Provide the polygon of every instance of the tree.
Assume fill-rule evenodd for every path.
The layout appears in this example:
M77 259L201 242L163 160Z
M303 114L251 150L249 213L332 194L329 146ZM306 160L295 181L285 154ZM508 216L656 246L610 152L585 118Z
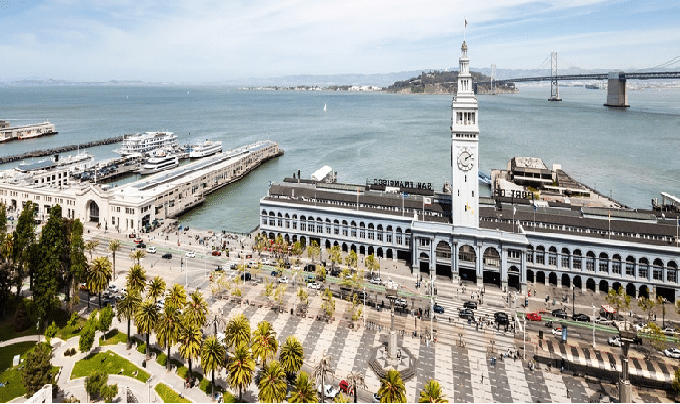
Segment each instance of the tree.
M279 360L285 372L289 375L297 373L302 366L304 357L304 351L302 345L295 335L289 335L281 348L279 356Z
M206 322L208 310L208 305L200 291L196 290L191 294L184 313L185 318L188 323L196 325L200 327Z
M114 315L113 310L111 306L107 306L99 311L99 317L98 324L97 328L104 333L104 337L106 337L106 334L109 330L111 326Z
M115 281L116 275L116 252L121 249L121 244L120 240L115 239L111 239L108 245L108 250L111 251L112 255L113 265L113 278Z
M380 395L382 403L406 403L405 386L400 373L393 369L389 369L385 376L380 380L381 386L377 394Z
M345 265L347 265L350 269L352 268L356 268L358 262L358 258L355 250L352 250L345 258Z
M652 346L657 350L662 350L666 348L666 336L659 326L655 323L650 321L647 325L647 328L650 330L644 336L649 339Z
M45 331L44 335L46 339L47 342L49 343L51 339L55 337L58 331L58 327L54 321L52 321L52 322L47 328Z
M94 343L95 334L97 327L96 322L97 310L92 312L90 317L83 327L80 333L79 340L79 348L82 353L88 352L92 347Z
M318 255L320 255L321 250L317 241L316 240L312 240L310 244L307 248L307 252L308 258L311 258L311 262L314 263L314 258Z
M323 302L321 307L325 312L328 317L332 317L334 313L335 309L335 302L330 287L324 290L322 296Z
M138 308L135 314L135 322L139 333L146 334L146 357L149 358L149 340L150 334L153 330L158 320L158 312L156 304L150 299L146 299Z
M333 402L336 403L349 403L349 400L347 396L342 392L339 392L335 397Z
M147 289L147 297L148 297L154 300L154 302L157 302L158 298L164 295L166 285L165 281L158 275L148 282Z
M34 245L36 240L36 227L34 218L37 207L33 202L27 201L24 205L21 213L18 218L16 227L13 234L14 245L12 251L12 260L15 264L15 275L13 280L13 284L16 289L16 297L20 296L24 278L29 270L29 263L34 257L30 256L35 250L29 248ZM33 283L33 278L31 278L31 287Z
M184 310L187 303L187 296L186 291L183 285L175 283L168 291L168 296L166 300L165 304L176 308L177 309Z
M349 392L354 395L354 403L357 403L357 399L358 393L357 391L359 387L366 388L364 374L360 372L356 372L352 371L347 376L348 387Z
M90 256L90 260L93 260L92 255L95 250L99 246L100 242L98 239L90 239L85 242L85 245L84 250L88 252Z
M680 368L677 368L675 371L672 384L673 389L677 392L680 392Z
M182 357L188 360L189 368L189 377L191 377L192 371L192 361L199 358L201 351L201 345L203 341L203 336L199 327L195 325L182 323L178 337L178 341L179 345L178 350Z
M254 358L259 359L265 364L268 358L273 358L278 348L278 342L276 338L276 332L272 329L271 325L268 321L264 320L257 324L256 330L252 332L251 343L251 347Z
M85 384L85 388L90 401L99 397L103 398L105 402L109 403L118 394L118 388L117 384L113 385L108 385L108 375L104 370L99 370L93 375L86 377Z
M215 378L215 370L219 371L223 367L226 354L226 350L224 346L218 342L216 336L209 336L204 342L201 351L201 364L204 374L211 372L212 376L211 378L212 386L212 395L214 398Z
M167 354L166 369L169 370L171 366L170 361L170 348L177 342L180 328L180 315L177 309L171 305L165 305L164 309L160 315L155 328L159 345L163 348L167 347Z
M141 259L145 257L146 255L145 251L142 249L137 249L137 248L129 254L130 258L136 261L137 261L137 265L141 265Z
M127 349L130 349L132 342L130 335L131 327L131 321L135 316L135 314L141 305L142 301L138 291L128 288L127 292L123 294L122 298L117 305L118 320L122 321L123 319L127 320Z
M341 253L341 249L339 245L335 245L329 249L329 254L332 265L331 264L331 269L335 268L335 264L337 263L341 263L342 262Z
M420 396L419 403L449 403L442 391L439 383L436 380L432 379L426 383L423 388L420 392Z
M301 241L295 241L292 246L291 250L291 254L296 256L297 258L297 262L299 262L299 259L303 251L303 248L301 243L299 242Z
M639 298L637 303L639 308L641 308L643 312L647 313L647 322L651 322L654 314L659 304L658 300L653 299L649 299L643 296Z
M378 271L378 277L380 277L380 266L379 261L373 254L369 254L364 261L366 268L370 271L371 277L372 279L373 277L373 273L374 271Z
M242 402L242 395L243 389L249 385L252 381L253 373L255 369L255 364L250 351L246 344L241 343L236 346L233 355L229 360L227 369L228 371L228 382L230 386L238 389L239 393L239 401Z
M101 293L107 288L112 276L112 265L108 258L109 257L96 257L89 267L87 273L87 285L89 290L95 293L98 293L99 301L99 307L101 307Z
M326 354L328 353L324 351L318 363L315 365L313 375L314 380L318 382L321 386L322 393L321 402L325 402L325 380L327 380L334 375L334 371L332 367L330 362L331 358Z
M314 403L318 402L318 399L314 384L307 373L303 371L299 373L293 385L293 389L291 391L291 396L289 402L296 403Z
M32 257L30 267L34 268L33 279L33 291L34 307L36 315L44 321L51 317L54 310L59 307L59 302L57 297L58 283L59 276L62 271L62 266L60 258L65 246L64 235L65 231L61 214L61 208L58 204L50 208L50 213L47 222L43 227L38 247L39 253L38 257Z
M144 269L138 264L134 264L130 269L127 275L126 280L126 286L129 292L137 291L140 295L143 292L146 285L146 273Z
M260 374L258 399L261 402L281 402L285 399L286 393L285 373L279 362L274 359L264 366Z
M236 348L241 345L250 345L251 333L249 320L242 314L238 314L230 319L226 326L225 335L226 345L231 348Z
M607 302L612 306L616 308L616 312L620 314L621 308L628 310L630 306L631 298L626 293L621 285L618 289L610 289L606 298ZM623 314L624 320L626 319L625 313Z
M77 292L77 285L82 282L86 281L87 270L89 266L85 252L85 243L83 237L83 226L79 219L75 219L71 225L70 248L70 260L69 281L68 281L70 288L66 288L74 291L73 295L75 299L68 299L71 305L70 310L78 304L79 300ZM89 303L89 296L88 298L88 305Z
M46 384L54 384L54 378L52 372L52 366L50 362L52 351L51 345L45 343L36 344L36 348L29 352L25 360L21 374L23 384L26 390L26 397L31 397Z

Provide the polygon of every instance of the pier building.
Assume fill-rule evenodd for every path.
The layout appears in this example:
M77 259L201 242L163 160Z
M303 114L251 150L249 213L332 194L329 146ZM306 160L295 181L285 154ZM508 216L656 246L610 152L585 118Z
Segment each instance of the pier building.
M323 249L338 245L345 252L353 250L362 255L374 254L383 260L400 259L410 263L415 280L430 277L449 282L471 281L479 285L492 284L510 292L525 294L532 283L550 284L563 288L586 288L602 294L621 285L630 296L664 297L674 303L680 296L678 273L680 253L678 235L678 217L657 212L570 206L562 202L517 199L510 203L503 198L479 198L477 177L479 129L477 100L467 86L467 46L464 41L461 51L458 91L452 103L451 146L452 183L449 191L436 192L430 184L416 184L405 181L376 180L366 184L342 184L290 178L271 186L267 195L260 200L260 231L270 239L281 235L289 241L300 241L304 246L315 240Z
M177 168L146 177L134 182L118 186L102 185L90 182L76 182L71 178L68 168L24 173L14 170L0 171L0 201L4 202L10 214L19 212L27 201L35 203L38 207L36 219L43 220L48 217L50 208L57 204L61 205L64 217L97 223L104 229L137 232L155 220L175 217L204 202L207 195L223 186L238 180L265 161L282 153L277 142L266 140L217 154Z

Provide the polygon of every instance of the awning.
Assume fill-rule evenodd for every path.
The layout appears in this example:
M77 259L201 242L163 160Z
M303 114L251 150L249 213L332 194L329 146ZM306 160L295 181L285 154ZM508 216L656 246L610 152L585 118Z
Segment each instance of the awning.
M616 310L609 305L602 305L601 308L608 314L615 314L616 312Z

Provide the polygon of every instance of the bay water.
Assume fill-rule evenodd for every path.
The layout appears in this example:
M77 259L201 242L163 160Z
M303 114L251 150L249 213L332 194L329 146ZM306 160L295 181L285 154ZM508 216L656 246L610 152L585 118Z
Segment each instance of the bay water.
M338 182L362 183L375 178L431 183L439 190L451 177L450 146L451 95L408 95L362 92L243 90L233 87L185 85L146 86L24 86L0 85L0 119L10 120L13 125L50 121L56 125L58 135L0 144L0 156L87 142L130 133L150 131L170 131L177 134L182 144L221 139L226 150L267 138L278 141L286 155L269 161L243 179L210 195L204 204L181 217L180 221L195 228L218 231L249 232L258 225L258 200L265 196L270 182L279 182L300 169L303 179L325 164L338 171ZM606 91L572 87L560 88L561 102L549 102L550 86L525 86L517 94L479 95L480 170L487 173L493 168L504 168L513 156L541 157L549 167L558 164L573 177L633 208L651 208L650 201L664 191L680 197L680 88L629 90L630 109L605 108ZM86 149L100 160L117 156L113 151L117 144ZM16 166L16 162L0 167L7 170ZM134 175L120 183L140 178Z

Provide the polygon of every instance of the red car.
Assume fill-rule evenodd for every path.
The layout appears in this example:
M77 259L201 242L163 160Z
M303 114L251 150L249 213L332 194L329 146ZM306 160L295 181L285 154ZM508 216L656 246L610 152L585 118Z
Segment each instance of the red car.
M353 389L351 388L346 380L342 380L339 385L339 389L346 394L351 395L353 395Z
M212 256L221 256L221 251L217 250L213 250L212 252Z
M531 321L541 321L542 319L542 317L537 313L528 313L526 316L527 319Z
M133 240L134 242L138 244L142 242L143 240L141 238L137 238Z

